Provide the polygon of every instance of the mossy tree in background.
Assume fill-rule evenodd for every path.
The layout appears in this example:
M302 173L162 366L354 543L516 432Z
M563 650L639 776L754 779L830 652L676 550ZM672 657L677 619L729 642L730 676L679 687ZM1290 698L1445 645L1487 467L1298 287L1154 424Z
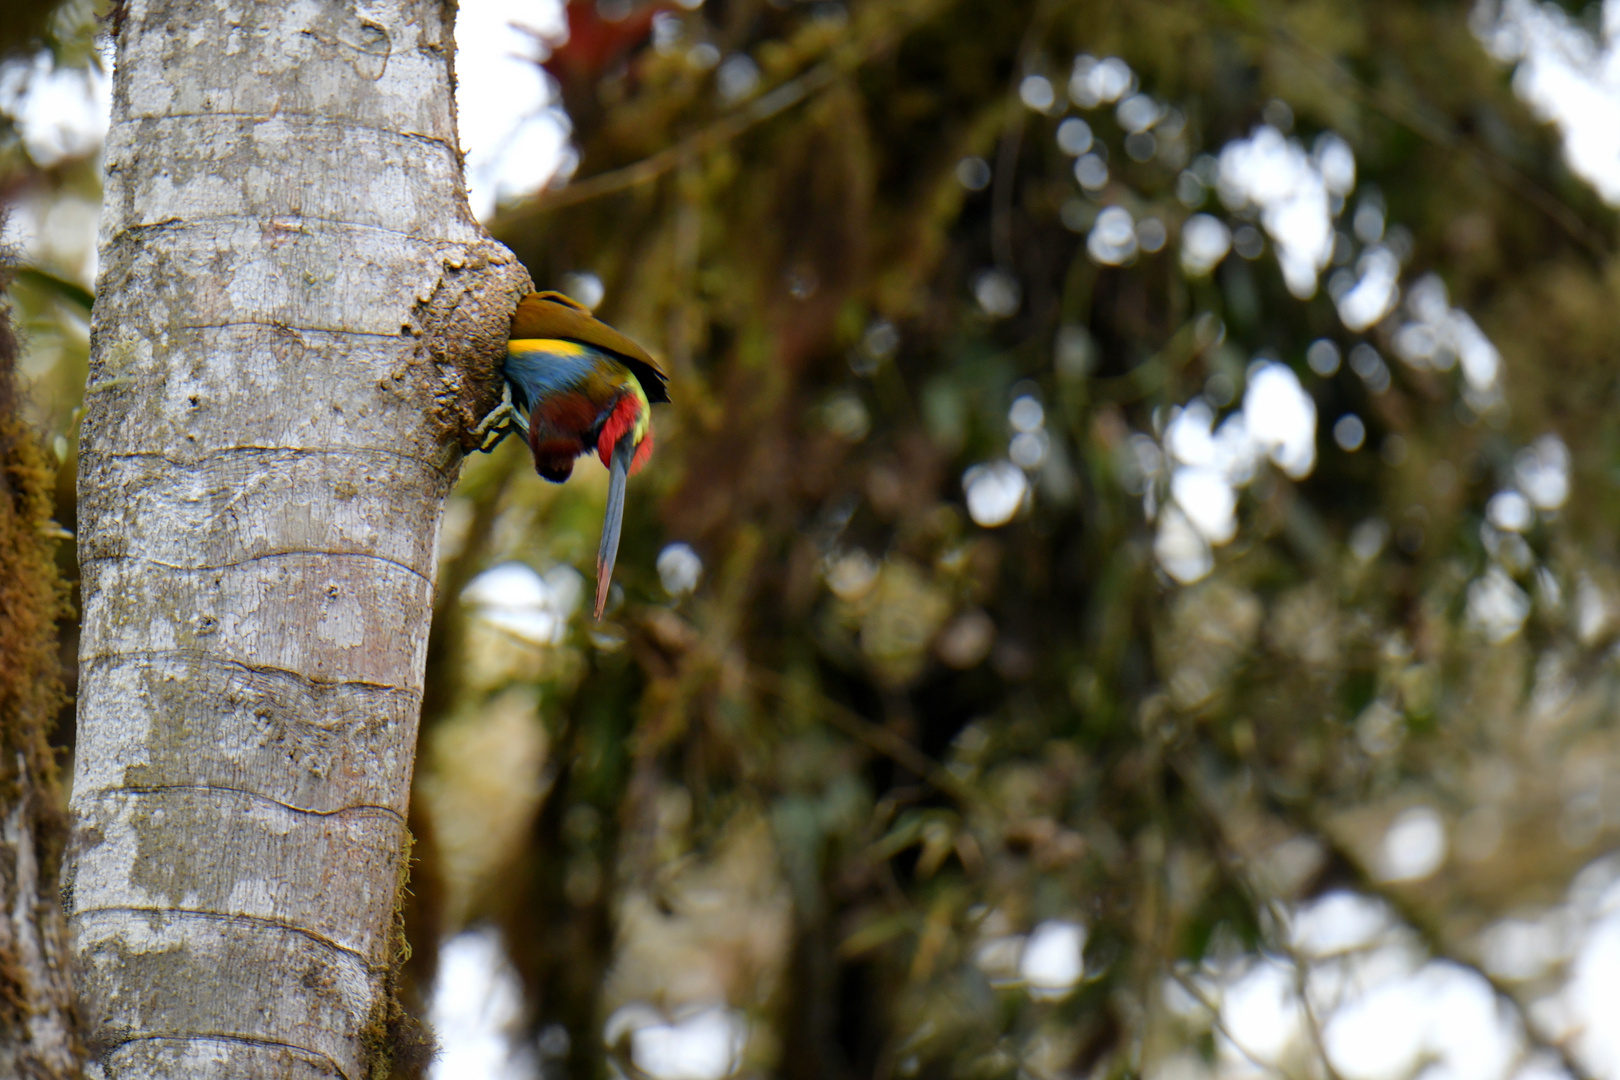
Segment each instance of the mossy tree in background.
M9 305L0 310L0 657L0 803L5 809L0 831L0 902L6 918L0 937L0 1069L9 1075L66 1078L78 1076L83 1054L68 959L66 926L58 898L61 864L67 833L67 818L56 760L48 741L64 699L58 655L57 622L67 614L67 589L55 561L63 529L53 518L57 463L27 419L17 372L18 343ZM0 276L8 282L13 268L0 267Z

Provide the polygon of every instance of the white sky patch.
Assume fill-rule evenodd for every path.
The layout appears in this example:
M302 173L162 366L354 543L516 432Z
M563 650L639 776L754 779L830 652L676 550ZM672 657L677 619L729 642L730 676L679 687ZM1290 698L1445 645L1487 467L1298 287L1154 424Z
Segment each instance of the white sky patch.
M539 66L548 45L566 40L566 21L562 4L554 0L523 4L514 0L465 0L459 5L456 26L457 115L462 147L465 153L468 193L474 214L482 221L492 216L498 203L537 192L559 174L571 170L572 152L567 144L572 126L554 98L548 77Z
M1236 535L1236 491L1225 475L1213 469L1201 467L1187 467L1176 469L1171 478L1171 496L1186 515L1189 522L1205 540L1212 544L1225 544Z
M990 269L977 274L973 282L974 295L981 308L993 318L1005 318L1017 313L1021 303L1021 286L1014 276L1000 269Z
M1149 130L1164 117L1167 111L1163 105L1156 101L1150 95L1138 93L1124 99L1115 110L1116 120L1124 131L1131 133L1139 133Z
M1399 261L1393 252L1383 245L1375 245L1362 255L1357 266L1357 276L1334 297L1340 318L1348 330L1359 333L1375 325L1394 309L1399 299Z
M1216 464L1218 452L1213 433L1214 412L1209 403L1200 398L1173 412L1164 432L1164 448L1177 463L1196 467Z
M745 54L738 53L726 58L720 65L716 73L717 89L722 103L729 106L738 103L752 94L758 88L761 78L761 71L753 59Z
M1516 65L1513 88L1542 119L1554 123L1562 134L1565 157L1572 171L1589 182L1610 205L1620 205L1620 0L1605 0L1601 36L1596 38L1556 4L1531 0L1484 0L1476 6L1471 20L1475 31L1489 52L1502 63Z
M1564 977L1560 988L1540 998L1531 1009L1534 1021L1545 1039L1566 1041L1591 1076L1612 1080L1620 1077L1620 1026L1612 1021L1620 1007L1620 860L1611 855L1594 861L1574 877L1564 902L1544 911L1501 920L1481 933L1481 949L1488 968L1500 977L1514 979L1542 977L1549 969Z
M1386 936L1395 925L1393 915L1384 904L1367 896L1345 890L1337 890L1324 895L1296 911L1290 925L1290 936L1295 949L1307 956L1323 958L1367 946Z
M1336 421L1333 428L1333 435L1336 443L1347 452L1354 452L1360 449L1365 441L1366 431L1364 422L1354 414L1346 414Z
M1423 879L1433 874L1443 863L1448 850L1444 824L1437 812L1425 805L1404 810L1393 821L1386 832L1380 847L1378 873L1384 881L1406 881Z
M1492 976L1511 981L1521 981L1541 976L1553 963L1566 959L1565 940L1568 936L1564 921L1555 917L1542 919L1508 918L1494 924L1481 935L1480 946L1485 968Z
M1171 465L1168 491L1178 513L1162 515L1155 550L1165 570L1182 583L1198 580L1214 567L1208 547L1229 542L1237 533L1237 490L1251 482L1260 463L1268 458L1291 478L1302 479L1314 469L1317 416L1314 402L1289 366L1264 359L1251 365L1241 407L1216 425L1215 410L1202 397L1173 412L1162 437Z
M1050 449L1050 437L1043 428L1035 430L1017 433L1009 442L1008 455L1014 463L1027 470L1036 470L1045 462Z
M443 1051L430 1067L430 1080L532 1080L537 1074L534 1062L525 1055L514 1051L512 1032L521 1019L522 1003L521 983L508 963L497 934L487 931L468 931L451 938L441 947L429 1018Z
M1408 1076L1422 1068L1424 1076L1433 1080L1503 1080L1518 1056L1519 1040L1497 1003L1489 984L1478 974L1455 964L1431 961L1412 974L1375 980L1324 1026L1323 1039L1329 1059L1348 1080ZM1390 955L1384 961L1389 967L1402 958Z
M694 592L701 579L703 571L702 560L690 545L676 541L665 546L657 557L656 566L663 589L672 596L685 596Z
M523 563L509 562L495 567L477 576L462 593L462 600L473 607L478 617L523 640L536 644L559 644L565 639L569 620L579 606L583 591L582 578L571 566L556 566L543 575Z
M1232 140L1219 155L1218 190L1223 203L1234 212L1250 207L1258 209L1263 227L1275 243L1279 264L1289 291L1299 299L1309 299L1316 291L1318 274L1329 264L1334 246L1333 205L1330 196L1345 197L1354 185L1353 157L1341 139L1326 134L1318 142L1318 153L1309 156L1301 145L1269 125L1262 125L1248 139Z
M1019 972L1035 998L1058 998L1066 995L1079 983L1083 973L1083 952L1087 937L1086 928L1080 923L1067 920L1046 920L1034 928L1025 944L1019 964Z
M747 1041L748 1027L745 1019L733 1010L716 1004L680 1019L636 1027L630 1034L631 1058L635 1065L654 1080L720 1080L736 1071Z
M997 527L1010 522L1022 506L1029 492L1029 485L1024 473L1018 466L1008 461L995 461L970 467L964 474L962 481L969 513L974 522L983 527Z
M1025 394L1017 397L1009 408L1008 415L1009 425L1017 432L1028 433L1040 430L1044 425L1045 411L1038 399L1031 395Z
M1192 278L1209 274L1225 257L1231 249L1231 232L1227 225L1212 215L1200 213L1191 216L1182 227L1182 242L1180 262L1185 273Z
M30 158L41 168L50 168L69 160L99 154L108 128L111 108L111 53L105 51L96 62L84 69L57 68L50 53L43 50L31 56L13 58L0 65L0 112L12 118ZM72 193L52 198L37 190L23 192L15 200L4 240L19 247L28 263L91 287L97 271L96 235L101 207Z
M1100 211L1087 240L1087 252L1093 260L1104 265L1121 265L1135 256L1138 244L1133 217L1125 207L1111 206Z
M1136 228L1136 237L1138 245L1142 250L1151 253L1155 253L1163 249L1167 239L1167 231L1163 222L1155 217L1148 217L1137 223Z
M1019 89L1020 98L1027 107L1035 111L1046 112L1052 109L1056 102L1056 92L1050 80L1041 74L1030 74L1021 81Z
M1394 348L1397 355L1410 366L1445 371L1460 364L1469 401L1483 407L1498 398L1501 367L1501 354L1466 312L1450 306L1446 287L1437 274L1425 275L1410 287L1405 304L1407 319L1394 334ZM1342 316L1349 301L1349 293L1339 299ZM1346 325L1350 326L1350 318L1345 316Z
M1549 434L1541 437L1515 457L1514 473L1519 485L1530 502L1543 511L1553 511L1562 506L1568 497L1570 484L1570 456L1567 447L1557 435Z
M1087 122L1078 117L1070 117L1061 122L1057 130L1056 137L1060 149L1070 156L1077 156L1090 150L1094 141L1093 133Z
M81 68L56 68L51 52L43 50L29 57L19 57L0 64L0 111L14 118L30 158L43 169L67 160L99 152L108 128L111 105L111 62Z
M1076 180L1086 192L1095 195L1108 184L1109 176L1107 166L1097 153L1084 153L1076 160L1073 170Z
M487 220L498 201L536 192L571 165L569 120L554 100L546 76L539 66L546 45L566 39L566 20L559 0L466 0L460 5L456 24L458 122L466 160L469 195L476 216ZM30 157L43 168L99 151L106 134L111 105L110 61L84 69L56 69L48 51L10 61L0 67L0 110L15 117Z
M1568 1003L1569 1034L1582 1058L1599 1065L1606 1077L1620 1076L1620 1026L1612 1021L1620 1011L1620 913L1611 910L1593 929L1583 944L1573 966L1573 977L1564 995Z
M1279 1063L1302 1025L1304 1015L1300 1000L1295 992L1296 978L1291 967L1269 959L1262 959L1251 967L1245 975L1225 990L1223 1010L1224 1030L1216 1041L1220 1055L1228 1059L1253 1057L1270 1064Z
M499 201L534 193L573 167L574 155L568 144L571 127L539 65L546 45L566 39L566 20L560 0L466 0L459 7L456 29L458 122L466 163L469 197L475 216L487 221ZM30 56L11 59L0 65L0 110L14 118L31 159L43 168L100 152L111 116L111 50L104 53L98 66L58 69L47 50ZM96 215L79 215L70 221L47 206L15 215L11 240L19 244L30 261L88 284L94 281ZM65 235L76 226L77 238Z
M5 239L21 248L29 264L92 288L98 268L97 232L101 205L73 194L64 194L53 197L43 189L34 189L26 192L12 203Z
M1309 997L1328 1061L1344 1080L1397 1080L1418 1075L1435 1080L1568 1080L1556 1062L1530 1051L1523 1022L1479 973L1452 961L1430 957L1417 937L1381 899L1338 889L1280 913L1293 952L1231 961L1210 961L1186 974L1219 1013L1215 1067L1187 1075L1202 1080L1246 1080L1274 1074L1258 1069L1251 1058L1275 1067L1275 1075L1313 1075L1317 1044L1301 1001L1301 988ZM1480 932L1476 952L1491 975L1511 981L1554 977L1557 989L1532 993L1529 1016L1539 1038L1568 1046L1590 1077L1620 1080L1620 1026L1612 1021L1620 1005L1620 858L1608 855L1577 873L1563 903L1501 919ZM1194 997L1171 981L1164 996L1170 1009L1191 1021L1207 1015ZM1428 807L1412 807L1396 817L1392 831L1422 832L1440 821ZM1158 1079L1182 1074L1150 1065L1146 1074ZM1434 836L1418 840L1433 850Z
M1208 575L1213 568L1213 554L1207 541L1177 506L1173 505L1166 508L1160 517L1154 545L1155 556L1168 575L1183 584L1190 584Z
M1520 492L1510 489L1495 493L1487 503L1486 516L1491 525L1500 530L1511 532L1524 532L1533 522L1534 512L1528 500Z
M564 274L562 280L563 292L592 310L599 307L605 297L605 287L599 276L589 271L575 271Z
M1264 958L1224 972L1206 967L1200 982L1206 995L1219 1003L1224 1038L1217 1036L1219 1078L1256 1076L1252 1058L1292 1075L1292 1067L1316 1055L1316 1043L1300 994L1302 983L1321 1031L1321 1045L1334 1069L1347 1080L1394 1080L1419 1073L1434 1080L1504 1080L1522 1057L1525 1042L1515 1019L1500 1006L1489 984L1479 974L1452 962L1429 960L1381 902L1351 893L1335 891L1290 912L1296 950L1312 958L1303 975L1283 957Z
M1504 642L1518 633L1530 611L1531 601L1527 594L1502 568L1492 565L1483 576L1471 583L1467 591L1466 614L1469 623L1493 644Z
M1071 101L1078 107L1088 109L1114 102L1134 90L1137 84L1136 76L1124 61L1116 57L1108 57L1100 60L1087 54L1080 54L1075 59L1068 84L1068 93Z
M1266 362L1250 372L1243 404L1243 413L1249 435L1257 445L1264 447L1272 460L1291 478L1300 479L1309 474L1315 463L1316 410L1313 399L1305 391L1293 371L1285 365L1274 362Z

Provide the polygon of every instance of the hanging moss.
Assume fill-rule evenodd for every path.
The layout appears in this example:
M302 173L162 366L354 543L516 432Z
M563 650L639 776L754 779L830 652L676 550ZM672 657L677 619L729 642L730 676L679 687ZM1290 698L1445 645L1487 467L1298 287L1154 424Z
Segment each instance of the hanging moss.
M19 348L9 303L0 302L0 658L0 806L0 813L22 825L23 833L16 842L33 847L26 856L37 862L36 897L5 896L6 905L30 910L42 937L60 932L61 920L55 897L68 828L56 761L46 738L65 700L59 664L57 622L68 614L68 591L57 570L57 548L62 530L52 519L57 479L56 463L26 419L16 368ZM30 1013L52 1001L68 1014L63 988L38 986L19 962L15 934L0 955L0 1039L22 1047L28 1042L26 1027ZM13 890L19 887L16 847L0 847L0 860L7 864L0 876ZM10 267L0 260L0 292L10 285Z
M412 839L407 832L400 877L396 891L394 924L392 930L393 951L384 974L378 999L360 1035L368 1067L368 1080L413 1080L423 1075L439 1052L434 1035L422 1019L405 1008L400 999L401 974L411 958L412 949L405 935L405 912L408 905Z

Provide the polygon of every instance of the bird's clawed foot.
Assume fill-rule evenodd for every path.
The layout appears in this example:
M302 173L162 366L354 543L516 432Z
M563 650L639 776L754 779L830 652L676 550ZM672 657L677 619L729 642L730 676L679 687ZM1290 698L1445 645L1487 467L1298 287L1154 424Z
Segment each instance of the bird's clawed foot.
M527 436L528 425L520 410L513 403L510 384L503 382L502 401L480 423L474 432L478 442L478 452L488 453L494 450L507 436L515 431Z

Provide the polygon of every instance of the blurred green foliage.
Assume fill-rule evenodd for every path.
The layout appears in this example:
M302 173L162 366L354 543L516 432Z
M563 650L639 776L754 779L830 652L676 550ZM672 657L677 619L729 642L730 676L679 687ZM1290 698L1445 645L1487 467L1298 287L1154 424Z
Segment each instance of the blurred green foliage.
M1571 760L1613 764L1611 622L1578 623L1576 593L1609 611L1614 524L1613 214L1561 164L1553 132L1528 115L1454 3L871 0L844 4L714 1L663 15L657 37L598 70L556 65L583 166L572 184L506 210L494 229L547 285L586 271L606 284L602 315L663 351L675 376L655 464L633 493L621 571L626 597L601 630L582 625L481 691L535 684L552 745L547 789L514 872L492 876L469 911L502 925L540 1024L564 1019L572 1035L568 1075L597 1075L598 1029L613 1008L614 926L634 896L654 895L680 918L679 867L718 854L738 817L766 821L793 912L777 979L722 987L757 1023L752 1066L786 1077L1127 1075L1210 1034L1162 1006L1164 979L1232 949L1281 948L1272 907L1347 886L1384 893L1442 954L1477 960L1471 935L1492 918L1557 890L1614 837L1610 814L1568 828ZM1196 209L1223 215L1213 191L1178 197L1183 169L1265 121L1344 137L1357 158L1357 196L1380 191L1389 226L1404 230L1404 282L1435 271L1503 353L1505 405L1468 408L1455 377L1394 362L1384 391L1345 368L1323 379L1304 363L1314 339L1391 348L1392 323L1349 334L1324 288L1306 302L1288 293L1273 258L1228 256L1211 278L1187 278L1176 265L1178 227ZM1153 513L1122 463L1133 432L1154 435L1217 374L1241 388L1256 354L1291 365L1318 409L1316 469L1297 483L1268 466L1239 499L1239 532L1205 580L1182 588L1155 563ZM446 566L458 579L505 559L586 565L600 494L583 483L555 494L534 483L516 447L469 468L469 527ZM1002 528L977 527L964 508L964 470L1007 453L1010 404L1022 394L1042 402L1049 445L1026 507ZM1547 430L1569 445L1574 497L1500 554L1481 540L1487 499L1512 482L1515 454ZM1124 58L1146 92L1185 119L1145 160L1134 160L1111 108L1065 109L1061 94L1077 53ZM1059 1002L994 976L984 946L1053 918L1088 927L1083 984ZM1378 844L1395 812L1416 802L1438 808L1454 838L1447 872L1410 885L1378 884ZM1116 267L1088 258L1085 235L1108 204L1163 221L1173 242ZM1522 631L1494 644L1467 616L1469 588L1495 565L1534 601ZM1079 114L1108 151L1109 184L1083 193L1055 136L1062 116ZM680 540L701 554L706 574L694 597L668 600L651 570L661 543ZM727 102L712 59L752 57L759 85ZM1331 424L1350 410L1365 420L1366 450L1339 450ZM1060 100L1044 112L1019 100L1027 75L1047 75ZM1582 690L1539 729L1535 701L1566 684ZM1014 308L982 301L985 270L1015 284ZM466 651L440 654L435 678L465 678ZM971 191L958 167L973 156L989 165L989 183ZM441 636L468 615L446 591ZM468 686L445 711L480 708Z
M1136 1076L1180 1052L1215 1054L1212 1016L1166 1007L1166 987L1256 950L1288 955L1283 911L1338 887L1382 896L1435 955L1479 965L1478 932L1509 912L1551 903L1620 830L1613 648L1620 618L1614 214L1561 162L1555 133L1532 117L1470 29L1469 4L1403 0L714 0L638 14L574 3L574 38L552 61L582 161L573 182L506 209L492 227L547 288L593 273L606 288L600 314L668 358L674 403L657 414L658 455L632 486L615 605L601 627L576 614L543 636L505 631L463 593L481 572L514 559L542 572L590 564L605 485L592 467L561 489L540 483L517 444L469 462L446 519L413 830L420 839L409 922L420 1007L440 937L485 921L500 926L550 1069L581 1078L634 1067L605 1025L621 1006L726 1000L749 1015L748 1071L792 1078ZM1199 161L1268 122L1305 144L1334 131L1354 150L1358 181L1336 228L1377 191L1406 286L1433 272L1501 352L1501 401L1469 401L1459 376L1394 360L1395 318L1351 334L1325 287L1303 301L1286 288L1271 243L1199 277L1180 268L1181 226L1198 211L1242 225L1254 215L1224 210ZM1317 410L1315 469L1296 481L1265 462L1237 498L1238 533L1196 584L1178 584L1156 556L1168 479L1141 466L1180 406L1202 399L1229 416L1257 356L1291 368ZM1142 90L1181 118L1139 155L1111 105L1080 111L1062 97L1077 54L1124 59ZM1044 449L1010 522L986 528L967 509L968 470L1006 458L1021 397L1041 402ZM1487 522L1490 498L1517 483L1526 446L1551 431L1568 447L1570 499L1515 532ZM1035 993L1006 944L1051 919L1085 926L1084 976L1070 994ZM1437 812L1448 836L1443 873L1392 883L1379 855L1390 823L1415 805ZM1109 266L1086 251L1103 208L1162 223L1169 243ZM1107 184L1082 189L1056 131L1077 114L1107 151ZM1315 340L1380 348L1386 375L1316 374L1305 358ZM82 344L38 373L53 431L71 435L71 402L48 395L82 376ZM690 544L704 568L694 592L664 590L654 566L669 542ZM64 326L72 299L20 283L18 309ZM1364 422L1365 446L1341 450L1332 425L1349 412ZM1524 610L1505 634L1479 613L1491 597ZM1057 91L1050 109L1020 100L1034 74ZM1527 987L1496 980L1507 1001L1525 1004Z

